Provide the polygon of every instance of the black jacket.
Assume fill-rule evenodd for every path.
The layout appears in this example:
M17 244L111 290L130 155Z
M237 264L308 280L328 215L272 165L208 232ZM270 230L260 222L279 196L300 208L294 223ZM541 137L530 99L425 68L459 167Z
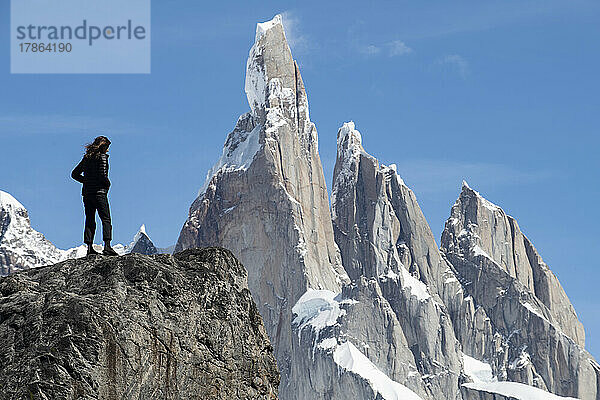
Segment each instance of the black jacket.
M92 157L84 156L80 163L76 166L71 175L76 181L83 183L82 195L100 193L107 193L110 186L110 182L108 178L108 172L109 168L108 163L108 154L102 154L97 157Z

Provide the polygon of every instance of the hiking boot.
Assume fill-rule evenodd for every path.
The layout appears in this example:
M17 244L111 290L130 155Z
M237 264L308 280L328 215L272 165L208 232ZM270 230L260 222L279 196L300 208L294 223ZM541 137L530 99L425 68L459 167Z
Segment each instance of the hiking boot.
M102 253L103 255L110 256L118 256L118 254L112 247L108 246L109 247L105 247Z
M92 246L88 246L87 255L87 256L92 255L99 255L102 253L100 253L93 248Z

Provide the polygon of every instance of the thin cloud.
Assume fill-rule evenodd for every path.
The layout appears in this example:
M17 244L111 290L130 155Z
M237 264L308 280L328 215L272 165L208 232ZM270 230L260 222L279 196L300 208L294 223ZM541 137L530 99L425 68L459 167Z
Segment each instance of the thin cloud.
M463 57L457 54L451 54L443 57L437 60L436 64L443 66L446 66L458 73L462 77L460 78L466 79L470 71L469 64L467 60Z
M404 43L404 42L400 40L396 40L387 44L389 48L389 55L392 56L400 56L409 54L413 52L413 50Z
M284 28L287 41L294 53L306 53L310 51L311 47L311 43L307 35L302 32L300 19L295 12L289 10L281 13L282 21Z
M390 57L401 56L408 55L414 51L401 40L395 40L378 45L372 44L358 47L359 52L363 54L368 56L372 56L376 55L385 53Z
M381 48L378 47L374 45L366 45L368 46L363 46L359 47L359 52L366 55L375 55L381 52Z

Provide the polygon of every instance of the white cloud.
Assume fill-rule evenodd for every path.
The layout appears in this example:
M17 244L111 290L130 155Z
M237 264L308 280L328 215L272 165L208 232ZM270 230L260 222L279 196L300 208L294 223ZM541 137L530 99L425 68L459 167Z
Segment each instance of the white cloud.
M401 40L393 40L395 41L388 42L378 45L372 44L365 46L359 46L358 48L359 52L368 56L371 56L379 54L386 50L386 54L391 57L397 56L401 56L409 54L414 51L409 47Z
M450 54L438 59L436 63L440 65L444 65L448 66L454 70L465 80L469 72L469 64L467 60L463 57L457 54Z
M288 10L281 13L284 28L287 41L293 53L306 53L310 50L311 44L307 36L301 32L301 25L299 17L292 11Z
M364 54L369 55L374 55L380 53L381 49L378 47L374 45L369 45L367 46L363 46L359 48L359 51Z
M413 50L404 43L404 42L400 40L396 40L388 43L389 51L389 55L392 56L399 56L409 54L413 52Z

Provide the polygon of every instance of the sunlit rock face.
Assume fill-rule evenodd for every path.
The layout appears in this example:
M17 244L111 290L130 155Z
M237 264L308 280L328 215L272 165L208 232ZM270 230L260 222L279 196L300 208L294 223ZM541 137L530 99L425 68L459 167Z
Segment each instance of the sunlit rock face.
M516 220L468 186L465 181L460 195L453 207L442 236L441 249L455 270L459 279L463 284L465 293L472 299L474 310L483 310L487 318L480 322L489 327L489 333L483 338L488 338L493 333L497 339L495 348L480 355L490 361L500 378L535 386L560 395L595 400L599 395L597 382L600 375L600 369L591 355L584 350L584 329L557 278L543 261L531 242L521 231Z

